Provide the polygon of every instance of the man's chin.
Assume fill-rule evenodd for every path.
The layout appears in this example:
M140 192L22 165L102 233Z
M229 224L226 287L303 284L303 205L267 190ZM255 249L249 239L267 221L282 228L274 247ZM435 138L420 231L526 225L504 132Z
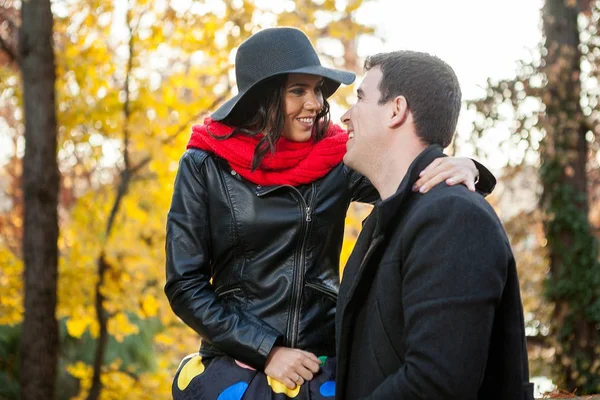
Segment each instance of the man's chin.
M353 158L350 153L350 151L347 151L343 158L343 163L347 166L353 169L353 163L352 158Z

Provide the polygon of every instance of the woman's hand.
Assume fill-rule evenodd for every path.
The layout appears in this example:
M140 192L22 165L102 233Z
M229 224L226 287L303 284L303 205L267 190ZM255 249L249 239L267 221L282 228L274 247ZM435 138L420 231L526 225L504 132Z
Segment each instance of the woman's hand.
M321 362L314 354L302 350L290 348L275 346L268 355L265 367L265 374L284 384L290 389L294 389L298 386L300 386L306 381L312 380L315 374L319 371Z
M464 184L470 191L475 191L475 185L479 176L479 172L472 160L468 158L442 157L436 159L430 164L420 173L420 177L411 189L425 193L435 186L444 181L450 186L458 184Z

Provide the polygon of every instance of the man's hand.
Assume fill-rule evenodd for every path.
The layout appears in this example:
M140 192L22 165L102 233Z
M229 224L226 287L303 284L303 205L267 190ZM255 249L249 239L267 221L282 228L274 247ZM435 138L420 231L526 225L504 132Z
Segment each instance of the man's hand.
M472 160L468 158L442 157L436 159L430 164L420 173L420 177L413 187L413 191L418 191L425 193L435 186L444 181L450 186L458 184L464 184L470 191L475 191L475 185L479 175L479 172Z
M312 353L297 349L275 346L269 354L265 367L265 374L275 379L284 384L290 389L294 389L298 386L300 386L306 381L312 380L314 376L320 369L320 360Z

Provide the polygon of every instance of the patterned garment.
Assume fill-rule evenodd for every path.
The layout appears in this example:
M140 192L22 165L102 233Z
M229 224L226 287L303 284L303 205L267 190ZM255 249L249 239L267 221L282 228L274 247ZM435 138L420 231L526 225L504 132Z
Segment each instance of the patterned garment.
M283 384L248 366L228 356L216 357L204 360L197 354L184 357L178 369L173 382L172 392L174 400L286 400L290 399L299 400L310 400L335 399L335 358L322 356L318 358L323 362L320 371L313 380L291 390Z

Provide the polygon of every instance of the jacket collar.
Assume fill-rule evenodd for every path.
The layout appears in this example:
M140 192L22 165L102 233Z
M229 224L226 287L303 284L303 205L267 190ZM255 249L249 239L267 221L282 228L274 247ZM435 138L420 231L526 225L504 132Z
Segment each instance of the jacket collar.
M446 156L443 152L441 146L435 144L429 146L419 154L411 164L405 176L401 182L395 194L385 200L379 202L375 207L373 211L376 215L377 219L377 224L375 229L374 238L384 233L393 221L398 219L396 217L402 210L403 205L413 194L412 187L419 178L419 174L423 170L432 162L437 158Z

